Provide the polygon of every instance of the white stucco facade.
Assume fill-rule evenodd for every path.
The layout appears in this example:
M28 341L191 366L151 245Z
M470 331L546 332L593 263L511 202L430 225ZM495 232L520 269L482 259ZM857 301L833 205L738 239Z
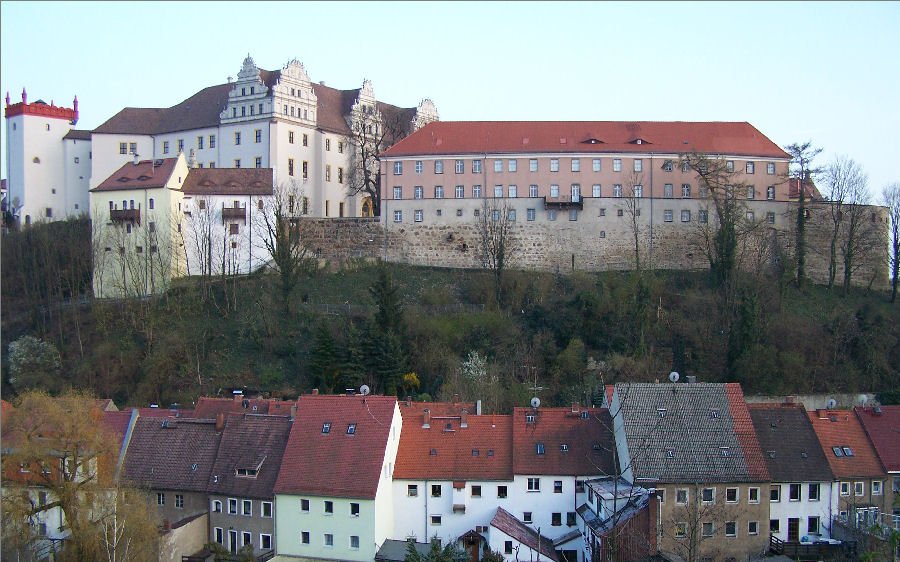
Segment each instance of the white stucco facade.
M832 518L838 514L839 483L826 481L824 482L773 482L761 490L761 500L769 502L770 534L784 541L797 541L809 536L812 542L817 538L831 538L830 530ZM789 537L789 531L794 524L798 535Z

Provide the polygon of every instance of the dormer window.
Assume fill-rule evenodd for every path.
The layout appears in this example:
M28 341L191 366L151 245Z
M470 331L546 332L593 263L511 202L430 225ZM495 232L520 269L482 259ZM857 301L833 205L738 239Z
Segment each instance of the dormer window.
M536 419L536 415L534 414L526 414L525 419L526 419L526 423L535 423Z
M667 448L665 451L665 455L667 459L674 459L675 457L675 450L672 448Z
M665 417L667 412L666 408L657 408L657 413L658 417Z
M430 448L430 456L437 456L438 452L436 448L432 448L431 450Z
M539 442L540 443L536 443L536 454L539 455L544 455L545 453L545 449L544 444Z
M353 423L350 424L349 423L346 432L349 436L355 434L357 424Z
M331 422L324 422L322 428L322 434L326 434L330 433L331 426Z
M728 447L720 447L720 455L723 457L728 457L730 454L730 448Z
M719 418L719 410L714 408L709 410L709 416L711 419L715 419Z
M560 450L563 454L564 453L568 452L569 448L568 444L564 443L563 443L561 444L560 445Z
M481 454L480 453L479 449L475 448L477 449L472 449L471 453L472 455L472 457L477 457Z

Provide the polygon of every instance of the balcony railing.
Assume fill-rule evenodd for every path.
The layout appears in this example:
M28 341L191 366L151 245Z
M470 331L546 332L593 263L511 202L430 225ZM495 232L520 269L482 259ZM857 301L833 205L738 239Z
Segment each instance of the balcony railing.
M556 197L544 197L544 205L545 209L570 209L574 208L579 209L583 209L583 198L579 195L570 195L572 196Z
M247 213L246 207L222 207L222 213L223 221L229 219L240 219L246 221Z
M122 222L127 221L134 222L140 225L141 220L140 209L114 209L110 211L110 220L113 222Z

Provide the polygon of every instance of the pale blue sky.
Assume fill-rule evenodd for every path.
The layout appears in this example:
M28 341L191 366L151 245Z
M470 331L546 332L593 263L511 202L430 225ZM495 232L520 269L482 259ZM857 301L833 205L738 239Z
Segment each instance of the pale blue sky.
M370 79L380 100L409 107L430 96L444 120L701 120L748 121L779 145L810 139L825 149L821 163L840 153L856 159L869 174L873 194L888 182L900 181L900 2L847 3L799 2L677 3L503 2L293 3L196 2L64 3L3 1L0 5L0 90L19 102L23 85L31 98L69 105L77 93L81 112L78 128L95 128L124 106L166 107L237 74L248 51L260 67L275 70L295 56L304 63L311 78L341 89L358 88L364 78ZM6 177L4 125L2 173Z

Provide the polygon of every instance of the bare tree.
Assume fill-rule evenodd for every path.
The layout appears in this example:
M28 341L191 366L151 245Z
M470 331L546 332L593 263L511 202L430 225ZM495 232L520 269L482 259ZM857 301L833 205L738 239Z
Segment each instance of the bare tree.
M256 213L254 227L258 233L258 239L270 258L266 266L279 276L282 309L285 315L289 315L291 295L303 276L308 273L312 265L312 261L306 239L303 235L303 215L306 210L305 196L299 184L293 181L275 187L272 198L265 202L262 212Z
M480 256L483 268L490 270L493 275L496 305L500 308L502 299L502 286L503 276L510 260L515 254L516 246L512 231L515 210L510 208L503 199L484 199L476 224L480 240Z
M858 171L858 177L849 187L846 225L841 243L841 250L843 258L843 293L848 294L854 272L865 264L865 258L882 245L876 241L876 229L873 225L873 221L866 221L867 217L872 210L869 206L870 196L867 185L868 179L866 174Z
M804 183L811 181L820 170L812 167L812 160L822 152L822 148L814 148L811 140L804 143L794 143L784 148L791 156L791 164L792 168L788 177L794 177L798 184L798 203L795 236L795 255L797 267L796 278L797 286L802 287L804 283L806 274L806 223L807 219L806 202L806 191Z
M859 165L852 159L843 156L839 156L824 169L825 181L828 191L828 205L832 228L830 233L829 248L828 289L833 287L838 268L838 247L844 224L844 217L851 194L858 192L860 184L865 184L866 176Z
M641 203L643 195L643 187L642 174L633 171L631 175L625 182L625 197L623 200L624 210L629 219L629 225L632 231L634 246L634 263L635 271L640 275L641 269L641 250L643 231L641 215Z
M384 107L380 108L376 106L361 105L354 107L348 119L351 131L349 139L350 161L347 178L348 196L362 195L371 205L372 216L380 216L381 174L378 160L382 152L403 138L408 134L410 124L403 121L401 113L394 108Z
M722 487L711 483L702 485L698 484L685 485L676 487L675 506L667 517L661 521L662 535L670 540L677 554L686 562L697 562L705 558L716 558L721 554L711 543L721 543L721 538L729 533L728 525L734 525L733 533L737 534L737 523L745 509L738 504L729 505L724 502L722 497L715 497ZM683 493L685 497L678 497Z
M891 304L896 302L898 283L898 274L900 274L900 183L892 183L884 188L882 194L882 199L888 211L890 221L891 237L890 255L891 279L892 286L891 293Z

